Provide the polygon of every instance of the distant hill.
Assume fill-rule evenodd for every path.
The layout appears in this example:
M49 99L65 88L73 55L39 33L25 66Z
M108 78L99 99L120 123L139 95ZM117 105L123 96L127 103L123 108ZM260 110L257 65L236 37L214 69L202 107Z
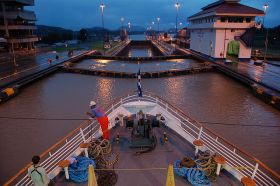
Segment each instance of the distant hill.
M38 36L40 38L40 42L52 44L58 42L64 42L64 41L73 39L73 31L69 29L65 29L60 27L47 26L43 25L37 25L37 29L35 32Z
M37 29L35 32L38 36L40 39L39 43L40 42L51 44L58 42L63 42L68 40L77 39L79 36L79 31L74 31L70 29L66 29L64 28L51 26L41 25L37 25ZM104 31L102 27L93 27L91 28L84 28L87 30L89 39L98 39L103 38L103 36L104 32L110 36L119 36L121 27L117 29L113 30L112 30L105 28ZM143 34L144 31L145 33L145 28L141 26L132 26L130 30L130 34ZM127 27L124 28L128 29Z
M59 27L48 26L44 25L37 25L37 28L36 33L40 36L45 36L51 33L57 33L55 32L62 33L68 33L72 32L70 33L74 32L72 30Z

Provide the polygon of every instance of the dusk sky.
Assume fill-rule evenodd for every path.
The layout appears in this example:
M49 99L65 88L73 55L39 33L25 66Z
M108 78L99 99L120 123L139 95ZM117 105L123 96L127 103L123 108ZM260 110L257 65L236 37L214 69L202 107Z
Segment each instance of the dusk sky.
M176 11L174 6L175 0L104 0L104 4L106 5L104 17L105 25L106 28L115 29L121 26L120 18L124 16L126 24L129 20L133 25L148 27L152 21L155 21L158 16L161 18L160 25L161 29L173 28L175 25L175 21ZM35 10L38 19L37 24L56 26L77 30L84 28L88 28L97 26L101 26L101 15L99 6L102 1L94 0L35 0L35 6L28 9ZM266 23L270 28L280 24L280 11L278 10L279 0L242 0L241 3L260 9L262 9L263 4L269 4L269 10L266 19ZM186 18L191 15L199 11L202 7L207 5L210 3L215 2L215 0L178 0L181 5L179 12L179 22L183 22L183 26L186 26Z

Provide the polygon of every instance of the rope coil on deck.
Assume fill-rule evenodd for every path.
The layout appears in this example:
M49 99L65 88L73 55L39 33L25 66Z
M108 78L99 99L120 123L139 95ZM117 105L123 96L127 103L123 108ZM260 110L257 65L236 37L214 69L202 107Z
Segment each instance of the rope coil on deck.
M211 181L216 181L217 174L216 176L217 163L214 161L214 157L212 155L211 157L210 151L206 150L208 151L202 152L201 151L198 155L198 159L194 162L196 162L197 166L200 170L204 171L205 174L209 179L210 177Z
M98 179L97 181L99 186L108 186L117 184L118 176L113 169L109 170L105 170L109 167L113 166L118 162L119 158L118 154L112 153L112 149L111 144L109 140L104 139L102 140L95 140L91 142L88 148L89 156L91 158L95 160L97 166L97 171ZM103 170L98 170L99 169L105 169ZM109 158L110 159L112 160L110 162Z

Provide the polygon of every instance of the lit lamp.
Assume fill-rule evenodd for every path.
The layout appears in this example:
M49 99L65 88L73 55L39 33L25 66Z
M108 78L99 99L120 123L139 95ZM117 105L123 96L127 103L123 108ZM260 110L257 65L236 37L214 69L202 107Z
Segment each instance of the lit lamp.
M123 30L123 25L124 19L122 16L120 20L121 22L122 28Z
M175 2L176 14L176 34L177 32L178 18L178 13L180 6L181 5L177 2L176 4Z
M268 31L269 31L267 27L266 30L266 35L265 44L265 48L264 61L266 61L267 54L268 44ZM264 10L264 15L265 13L263 20L263 26L264 28L265 19L267 12L267 11L269 7L267 4L264 4L263 8Z
M130 33L131 24L130 20L128 23L128 37ZM130 40L130 37L129 38Z
M102 21L103 35L103 48L104 54L105 56L105 51L104 44L105 40L104 42L105 37L104 39L105 35L104 31L105 33L104 25L104 10L105 6L103 2L100 6L101 10L102 17Z
M158 40L159 36L159 29L160 17L157 17L158 29L157 33L158 31L157 36L158 34L157 38Z

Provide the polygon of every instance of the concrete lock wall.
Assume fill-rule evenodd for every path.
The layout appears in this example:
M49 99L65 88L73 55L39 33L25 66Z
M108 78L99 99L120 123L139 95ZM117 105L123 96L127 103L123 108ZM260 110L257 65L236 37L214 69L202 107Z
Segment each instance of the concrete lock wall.
M228 43L235 39L236 37L240 37L245 31L244 29L240 30L232 29L217 29L216 32L216 38L215 53L214 57L217 58L226 58L227 51L228 47ZM240 46L238 58L245 59L250 59L251 57L251 48L246 47L244 43L240 41L239 42ZM221 55L222 53L222 57Z
M244 29L193 29L195 30L191 30L191 36L190 49L204 54L210 56L214 58L226 58L227 55L228 43L233 40L238 40L240 46L238 58L243 59L250 59L251 57L251 48L246 46L243 42L238 39L246 30Z
M216 36L215 31L212 29L199 29L201 30L196 29L191 31L191 36L190 49L197 51L210 56L213 57L214 57L215 42Z

